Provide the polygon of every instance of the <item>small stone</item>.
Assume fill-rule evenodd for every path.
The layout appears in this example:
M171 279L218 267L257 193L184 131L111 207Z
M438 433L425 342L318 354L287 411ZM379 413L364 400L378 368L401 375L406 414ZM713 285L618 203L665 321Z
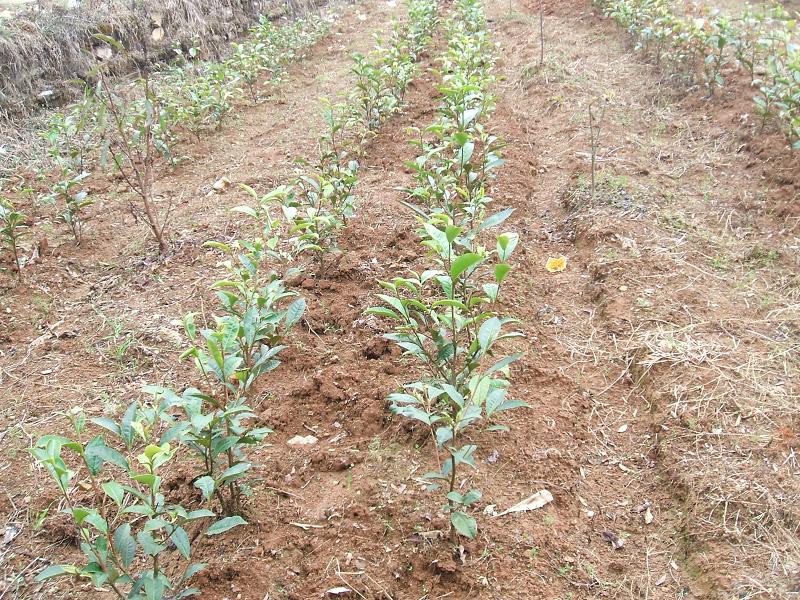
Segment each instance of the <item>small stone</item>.
M310 446L314 445L318 443L318 438L312 435L305 436L301 436L297 435L287 441L287 445L294 446Z

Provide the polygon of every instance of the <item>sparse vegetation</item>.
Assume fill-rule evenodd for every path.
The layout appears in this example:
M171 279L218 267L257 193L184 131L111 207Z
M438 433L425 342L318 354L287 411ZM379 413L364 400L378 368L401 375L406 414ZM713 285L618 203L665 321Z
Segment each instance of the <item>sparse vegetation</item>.
M765 4L758 8L748 5L740 16L733 18L721 11L698 7L686 14L681 14L675 2L668 0L593 0L606 13L636 38L638 48L659 63L682 69L690 79L699 73L711 94L725 83L723 69L734 60L747 69L759 94L754 99L758 110L764 118L774 117L781 125L793 147L800 150L800 50L798 46L797 22L779 3Z
M632 35L564 2L394 0L317 5L295 22L271 14L233 38L221 22L214 39L185 32L170 40L172 4L154 16L151 4L135 38L112 21L91 44L103 72L86 73L86 97L68 107L43 73L42 117L0 148L17 165L0 184L0 407L4 522L0 598L339 598L423 598L756 597L791 595L798 572L798 361L797 154L788 149L782 132L794 83L779 80L797 33L788 11L752 6L742 16L663 0L603 1ZM158 256L139 186L139 173L150 177L150 195L166 250ZM738 97L748 85L765 103L761 122ZM13 149L28 142L44 159L30 164ZM1 122L0 136L16 135L16 123Z

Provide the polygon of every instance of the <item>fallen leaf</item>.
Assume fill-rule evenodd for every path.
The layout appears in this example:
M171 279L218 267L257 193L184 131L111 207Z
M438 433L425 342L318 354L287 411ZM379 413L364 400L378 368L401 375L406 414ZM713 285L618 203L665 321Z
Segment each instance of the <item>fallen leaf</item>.
M313 528L320 529L325 528L321 525L311 524L300 523L296 522L290 522L289 524L300 528L304 530L308 530Z
M548 258L546 265L546 270L552 273L564 271L566 269L567 259L564 255L559 257L554 257Z
M416 532L409 537L410 540L415 543L420 543L423 541L433 541L444 538L444 532L440 530L432 530L428 531Z
M231 186L231 181L226 177L222 177L215 182L212 186L213 190L220 192L226 189Z
M663 574L655 583L656 586L660 586L664 584L665 583L667 578L666 574Z
M518 503L506 510L496 515L499 517L511 513L529 511L538 509L553 501L553 496L548 490L543 489L530 496L524 500Z
M624 424L618 428L617 431L619 433L624 433L628 428L628 424Z
M602 531L601 537L606 541L610 543L615 550L621 549L624 545L624 539L619 537L618 535L613 532L609 530Z
M7 546L21 533L22 529L21 524L17 523L9 523L5 528L3 539L3 546Z

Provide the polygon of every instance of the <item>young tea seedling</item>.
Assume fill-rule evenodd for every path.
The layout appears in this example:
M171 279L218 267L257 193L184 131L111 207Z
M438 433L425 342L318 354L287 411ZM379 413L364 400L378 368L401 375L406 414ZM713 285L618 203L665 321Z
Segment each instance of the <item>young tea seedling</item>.
M171 422L166 402L149 409L135 403L128 408L120 422L104 418L91 420L112 434L112 444L107 436L97 435L87 440L87 419L81 410L75 408L67 414L74 431L74 439L53 435L43 436L31 450L36 461L46 469L56 483L63 499L64 511L77 527L85 560L83 565L67 564L50 566L38 575L38 581L60 576L88 578L95 587L109 587L118 598L138 600L162 600L188 597L200 592L188 586L188 580L205 567L204 563L191 563L191 541L187 528L196 521L214 517L214 513L206 509L189 510L178 504L168 503L162 490L164 468L174 459L177 451L164 436L156 443L155 436L162 422ZM217 521L206 530L207 535L220 533L244 522L240 519ZM88 488L90 495L76 493L81 487Z
M19 279L22 279L22 263L20 253L20 241L28 232L28 228L25 214L15 209L11 202L0 196L0 241L10 253Z
M86 191L77 189L90 174L86 172L61 181L53 186L50 196L51 201L63 200L64 210L58 217L69 226L77 245L81 245L84 221L83 214L84 210L93 204L93 200Z
M172 118L168 111L168 107L154 91L149 74L145 69L141 69L133 88L142 95L129 99L108 86L103 68L98 71L101 77L95 92L101 108L99 117L102 146L101 162L116 169L133 193L139 198L140 202L128 201L133 217L143 219L149 228L162 254L168 250L167 228L169 211L163 214L158 210L154 188L155 174L159 157L171 160L172 154L171 146L174 142L171 131ZM96 34L98 38L122 52L127 51L118 41L108 36ZM144 53L147 57L147 43L143 42Z

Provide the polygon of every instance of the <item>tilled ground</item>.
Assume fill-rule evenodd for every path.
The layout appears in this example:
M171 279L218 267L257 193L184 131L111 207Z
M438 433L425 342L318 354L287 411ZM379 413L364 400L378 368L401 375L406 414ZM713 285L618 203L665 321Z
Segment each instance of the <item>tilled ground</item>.
M326 281L296 283L310 305L305 321L263 393L258 413L275 432L253 458L259 475L247 513L252 525L198 546L198 557L211 565L197 580L206 598L319 598L336 585L350 587L360 598L786 598L800 589L797 387L798 311L798 161L774 134L754 135L743 116L751 109L734 84L722 97L703 101L703 90L685 90L628 49L624 34L581 2L548 3L545 19L545 61L539 66L538 5L535 0L487 1L498 52L498 108L490 127L507 141L506 160L492 191L497 206L516 208L508 222L522 237L508 293L508 311L523 322L525 357L513 371L513 394L532 405L507 417L510 433L476 435L479 468L467 477L483 494L482 505L504 509L542 488L556 499L538 512L479 518L480 535L455 557L449 544L429 534L445 525L435 495L426 493L417 478L434 464L427 433L389 415L385 394L411 377L411 369L381 337L381 322L363 316L378 290L377 282L425 264L399 188L412 182L404 163L415 156L408 127L423 127L435 119L437 76L426 70L410 89L404 111L383 127L362 158L358 213L341 237L342 259ZM233 237L244 224L227 210L246 199L234 186L218 194L210 186L223 176L265 191L291 175L293 157L313 155L322 123L317 111L319 96L335 97L350 88L348 53L370 49L370 31L384 31L403 6L381 2L346 9L332 36L322 41L267 103L238 110L236 122L185 151L193 158L158 181L159 193L179 200L174 216L175 252L163 262L155 258L142 228L129 222L116 182L94 181L99 202L83 248L75 250L61 230L44 234L50 249L20 285L0 297L6 317L0 341L4 497L0 506L23 531L4 551L5 576L42 568L37 558L66 559L76 554L66 522L52 515L37 529L35 515L56 499L45 473L33 469L25 450L38 435L63 428L54 412L79 403L95 414L113 413L137 397L142 383L191 384L192 372L178 358L182 348L175 321L183 312L207 310L213 300L207 286L222 272L202 242ZM588 103L608 98L600 146L597 195L589 195ZM100 597L90 587L61 583L6 589L10 597ZM170 492L188 503L195 497L189 467L170 473ZM321 441L310 449L289 448L286 440L311 433ZM548 257L567 256L567 270L552 275L543 268ZM432 68L441 39L423 64Z

